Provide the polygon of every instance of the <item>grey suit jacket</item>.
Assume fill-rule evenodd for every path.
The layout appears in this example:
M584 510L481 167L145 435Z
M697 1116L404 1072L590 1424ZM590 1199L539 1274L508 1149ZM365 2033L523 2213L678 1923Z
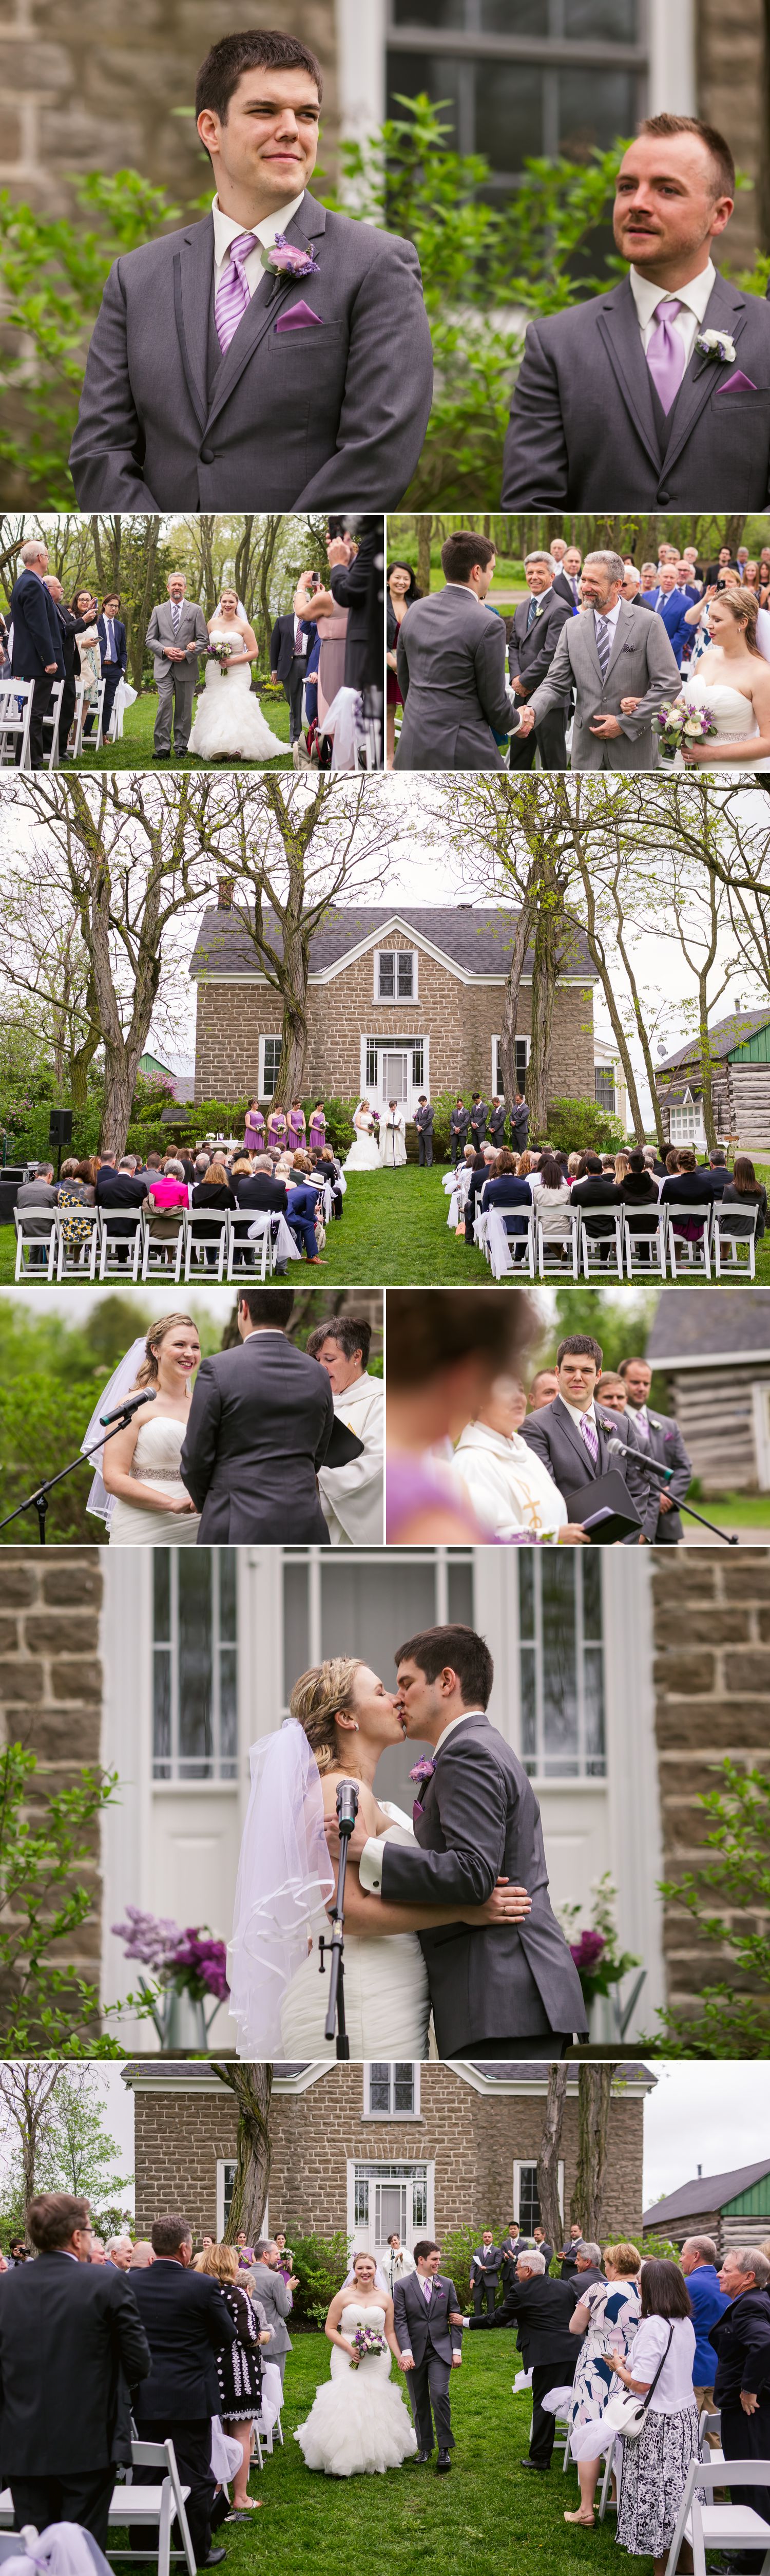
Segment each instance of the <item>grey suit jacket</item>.
M530 2007L533 1988L551 2031L584 2033L586 2017L579 1977L550 1902L539 1806L528 1777L513 1750L485 1716L475 1711L454 1728L439 1752L414 1825L419 1851L387 1842L382 1853L382 1898L420 1905L485 1903L501 1873L527 1890L532 1900L531 1914L518 1925L473 1928L460 1922L419 1935L426 1961L439 2056L459 2054L482 2038L510 2038L533 2030Z
M555 705L568 705L573 685L577 688L577 701L571 748L572 769L649 769L658 765L658 738L653 721L661 705L677 696L683 683L662 619L639 613L635 605L622 600L606 677L603 681L592 609L565 622L548 675L528 700L538 721ZM589 726L597 716L615 714L623 727L619 737L608 740L592 734ZM621 697L638 697L640 701L634 716L620 716Z
M600 1453L595 1467L582 1435L560 1395L533 1413L522 1426L522 1437L547 1469L562 1494L568 1494L616 1469L624 1478L648 1540L653 1538L658 1515L657 1495L652 1492L653 1481L638 1462L642 1445L628 1417L618 1416L594 1403ZM610 1454L606 1443L618 1436L627 1454L622 1459ZM628 1544L638 1544L638 1532L633 1533ZM590 1508L587 1492L586 1509Z
M176 645L187 652L189 662L193 663L199 654L208 648L209 638L205 616L199 603L187 601L183 602L177 634L175 636L170 601L156 603L152 610L145 638L146 647L152 654L155 661L170 671L175 665L165 662L165 646Z
M450 2324L450 2311L461 2312L461 2304L451 2277L434 2275L430 2301L426 2302L419 2275L415 2271L395 2284L393 2294L395 2331L401 2353L411 2351L417 2368L423 2362L431 2348L451 2366L452 2352L462 2350L462 2327Z
M765 511L770 487L770 311L766 302L717 275L702 327L728 332L736 349L735 362L721 362L694 349L663 435L663 455L649 376L629 277L606 293L529 325L506 438L502 502L504 510L557 512L566 509L607 512L662 509L708 512ZM749 380L746 388L729 384L738 371Z
M527 632L530 597L518 603L514 615L512 639L509 646L509 677L521 676L524 688L520 703L528 702L541 681L545 680L550 670L562 629L574 616L574 608L557 590L554 583L550 594L544 594L544 605Z
M519 719L505 685L505 622L462 586L448 585L443 590L414 603L398 629L397 676L406 706L394 765L400 769L440 768L501 769L504 763L493 736L517 729Z
M328 1528L317 1496L316 1474L325 1456L334 1422L332 1388L317 1364L280 1334L255 1332L243 1344L204 1360L198 1372L181 1460L181 1475L201 1515L199 1544L252 1542L328 1543Z
M266 2324L272 2334L271 2346L263 2348L265 2359L272 2360L279 2354L293 2350L285 2321L291 2312L292 2297L281 2274L263 2263L258 2262L251 2269L251 2280L264 2310Z
M417 254L410 242L326 210L307 193L287 228L287 240L312 249L319 273L286 280L266 271L209 383L209 353L214 284L212 215L119 258L109 273L89 352L70 464L78 500L83 508L113 511L225 511L395 507L401 501L418 462L431 404L432 354ZM281 328L293 306L305 305L315 320Z

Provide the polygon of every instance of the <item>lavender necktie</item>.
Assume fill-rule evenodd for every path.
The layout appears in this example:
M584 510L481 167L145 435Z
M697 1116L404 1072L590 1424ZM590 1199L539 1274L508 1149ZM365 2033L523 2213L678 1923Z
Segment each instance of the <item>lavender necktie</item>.
M587 1415L582 1415L580 1422L580 1432L591 1457L594 1467L598 1464L599 1450L598 1436L594 1424L588 1420Z
M229 245L229 259L222 271L216 291L214 313L216 331L221 350L225 353L250 303L249 286L244 274L244 262L257 244L257 235L245 232L238 235Z
M677 298L665 298L656 307L655 324L646 352L647 364L655 384L664 414L668 414L673 405L684 374L686 362L683 340L674 326L675 320L683 306Z

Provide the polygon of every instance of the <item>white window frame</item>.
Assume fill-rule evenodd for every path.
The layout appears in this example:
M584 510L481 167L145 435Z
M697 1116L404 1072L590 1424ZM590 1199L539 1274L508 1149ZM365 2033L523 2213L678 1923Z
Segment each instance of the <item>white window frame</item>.
M387 1009L396 1005L406 1009L419 999L419 953L418 949L378 948L374 952L374 973L373 996L378 1006L382 1003ZM398 959L399 955L410 956L412 963L412 992L408 995L399 995L397 990L390 996L382 994L380 988L380 962L383 957ZM398 969L396 964L393 983L398 982Z
M237 2162L235 2157L217 2159L216 2168L216 2234L218 2243L223 2241L226 2221L225 2199L226 2193L226 2174L229 2168L235 2173ZM269 2237L269 2204L266 2200L257 2240Z
M534 1633L532 1638L523 1637L518 1620L519 1594L518 1581L515 1588L516 1614L516 1649L518 1661L522 1746L524 1733L523 1654L532 1655L535 1676L536 1730L536 1753L530 1770L530 1756L522 1751L522 1758L531 1778L545 1787L570 1781L599 1786L606 1780L609 1762L608 1749L607 1592L602 1574L600 1595L602 1625L600 1639L585 1639L582 1577L573 1561L573 1576L575 1595L575 1675L577 1710L575 1749L577 1768L572 1772L546 1770L543 1749L543 1615L541 1579L542 1567L538 1550L531 1553L534 1607ZM602 1656L602 1700L604 1731L604 1769L589 1771L586 1749L585 1711L586 1707L584 1651L586 1643L600 1645Z
M361 2224L355 2217L355 2197L356 2169L360 2165L381 2167L383 2180L388 2178L387 2169L394 2163L410 2167L419 2165L425 2169L427 2213L424 2229L425 2236L432 2237L435 2233L435 2158L417 2155L412 2158L408 2156L379 2157L364 2154L346 2158L347 2189L346 2194L346 2228L351 2249L355 2247ZM376 2184L376 2176L371 2176L372 2185Z
M258 1096L261 1101L273 1100L274 1096L274 1086L268 1087L266 1077L266 1048L268 1043L280 1043L280 1031L262 1034L259 1039L258 1072Z
M423 1052L423 1075L419 1087L410 1076L408 1099L403 1105L410 1120L421 1088L430 1099L430 1037L419 1030L414 1030L405 1037L395 1033L388 1050L393 1053L403 1051L411 1056L416 1045L421 1045ZM367 1076L367 1056L370 1048L376 1048L379 1054L383 1051L381 1039L376 1032L364 1032L360 1037L360 1078L359 1097L373 1097L381 1106L383 1097L378 1090L372 1091ZM403 1002L400 1007L405 1010L408 1006Z
M520 2225L521 2176L524 2169L528 2170L537 2165L537 2157L530 2157L513 2160L513 2199L512 2212L514 2220ZM560 2159L558 2165L558 2198L562 2224L564 2220L564 2162Z
M220 1608L221 1564L219 1550L211 1552L211 1724L212 1748L210 1769L205 1768L205 1757L200 1757L198 1769L191 1768L191 1757L185 1757L180 1748L179 1600L179 1551L169 1548L170 1631L168 1640L156 1639L152 1593L150 1603L150 1634L151 1750L153 1786L164 1785L178 1787L222 1784L229 1788L237 1781L240 1758L240 1658L238 1561L235 1557L235 1639L222 1641L220 1634ZM154 1713L155 1654L168 1652L170 1663L170 1749L168 1769L155 1769ZM232 1646L235 1657L236 1738L229 1771L224 1769L221 1741L221 1653Z
M458 1559L458 1551L444 1546L387 1550L388 1568L400 1561L410 1567L420 1562L432 1569L434 1578L434 1608L432 1624L445 1626L454 1615L450 1606L452 1574ZM292 1564L306 1563L308 1571L308 1624L309 1668L322 1661L322 1579L329 1552L317 1544L309 1544L306 1548L292 1551ZM357 1565L382 1564L382 1548L373 1547L345 1550L345 1562L351 1569ZM282 1601L280 1628L281 1716L288 1714L283 1648L283 1605ZM459 1551L462 1562L472 1569L475 1594L478 1554L470 1545ZM274 1583L273 1560L277 1551L265 1548L266 1569L270 1586ZM254 1634L254 1653L259 1653L258 1629ZM264 1608L267 1616L270 1596L268 1591ZM286 1562L285 1550L282 1554L281 1572ZM248 1650L244 1645L244 1668Z
M703 1100L702 1095L696 1100L688 1087L681 1103L671 1105L669 1116L671 1146L683 1147L689 1145L706 1147ZM695 1123L689 1127L686 1123L685 1112L690 1112ZM680 1127L680 1122L684 1122L681 1133L675 1133L675 1126Z
M384 2112L373 2108L371 2102L371 2065L365 2061L363 2068L363 2115L365 2119L377 2122L412 2120L418 2121L421 2117L420 2100L420 2062L412 2062L414 2094L412 2109L408 2112L392 2109ZM396 2063L407 2062L377 2060L373 2063L388 2063L391 2069L391 2093L393 2089L393 2070Z
M491 1044L491 1088L492 1096L503 1097L498 1082L498 1054L500 1043L500 1035L492 1035ZM523 1045L525 1049L525 1071L529 1064L531 1051L531 1036L517 1032L516 1041L517 1046Z

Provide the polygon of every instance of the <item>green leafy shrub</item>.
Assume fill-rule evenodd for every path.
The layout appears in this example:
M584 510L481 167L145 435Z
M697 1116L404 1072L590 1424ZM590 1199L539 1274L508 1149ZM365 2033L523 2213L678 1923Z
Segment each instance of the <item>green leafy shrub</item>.
M618 1153L627 1143L626 1133L620 1121L602 1110L596 1102L589 1099L556 1098L548 1104L548 1141L555 1147L567 1153L589 1150L600 1153Z
M705 1823L704 1840L710 1855L678 1880L660 1883L660 1893L670 1903L685 1909L703 1940L725 1961L726 1973L709 1983L705 1964L699 1983L699 2010L696 2018L674 2005L659 2011L657 2042L667 2057L770 2059L770 1778L757 1767L744 1773L728 1758L720 1765L719 1785L698 1800Z
M323 2326L331 2300L342 2285L349 2268L349 2240L346 2233L338 2229L327 2237L314 2233L299 2237L291 2231L291 2240L294 2268L299 2284L293 2295L292 2326Z

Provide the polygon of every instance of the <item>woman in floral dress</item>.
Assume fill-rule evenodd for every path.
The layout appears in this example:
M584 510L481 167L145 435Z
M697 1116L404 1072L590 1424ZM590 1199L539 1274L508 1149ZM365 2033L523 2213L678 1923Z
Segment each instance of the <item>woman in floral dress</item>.
M639 2322L641 2257L637 2248L628 2241L606 2248L604 2258L606 2281L593 2282L574 2310L569 2331L585 2337L578 2357L569 2422L571 2453L577 2464L581 2499L577 2513L565 2513L565 2522L594 2527L593 2503L601 2462L601 2453L591 2456L597 2437L594 2430L612 2394L618 2392L611 2355L625 2361Z
M222 2243L211 2245L201 2259L199 2269L217 2280L236 2331L236 2342L216 2354L221 2420L228 2433L240 2443L242 2459L232 2490L232 2511L240 2513L256 2509L256 2500L248 2496L253 2421L261 2411L261 2372L260 2343L271 2341L264 2310L257 2304L256 2312L250 2296L238 2282L239 2257L236 2247Z

